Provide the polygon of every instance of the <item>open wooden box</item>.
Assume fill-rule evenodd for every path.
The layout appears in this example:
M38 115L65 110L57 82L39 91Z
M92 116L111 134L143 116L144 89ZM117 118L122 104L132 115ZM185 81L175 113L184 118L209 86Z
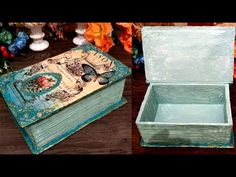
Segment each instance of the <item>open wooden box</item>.
M142 28L146 80L150 84L140 109L136 122L142 138L141 145L153 147L176 147L180 146L187 147L223 147L228 148L233 147L232 119L230 103L229 89L229 85L233 80L233 52L235 32L235 28L225 27L144 27Z

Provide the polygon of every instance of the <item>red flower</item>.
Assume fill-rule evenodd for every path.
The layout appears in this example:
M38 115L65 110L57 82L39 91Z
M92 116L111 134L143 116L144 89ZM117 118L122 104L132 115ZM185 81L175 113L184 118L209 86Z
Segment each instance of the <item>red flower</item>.
M40 87L44 88L48 88L52 86L52 82L49 81L46 77L42 76L43 77L39 77L37 80L38 83Z
M123 32L118 35L118 37L120 41L123 45L124 46L124 50L125 50L130 53L132 53L132 23L115 23L122 28L123 28Z
M48 78L41 76L43 77L39 77L37 80L37 81L40 86L43 82L44 81Z

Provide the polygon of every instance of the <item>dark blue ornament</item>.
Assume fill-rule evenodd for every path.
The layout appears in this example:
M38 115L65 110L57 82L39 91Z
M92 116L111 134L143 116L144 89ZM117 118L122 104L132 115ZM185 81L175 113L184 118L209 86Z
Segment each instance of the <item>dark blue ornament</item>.
M14 42L13 44L12 44L8 46L8 50L15 55L17 55L19 53L19 49Z
M144 64L144 59L143 55L142 55L138 56L138 57L134 59L134 63L139 65L142 64L140 65Z
M25 38L17 38L14 42L18 49L19 48L21 50L25 47L27 42Z

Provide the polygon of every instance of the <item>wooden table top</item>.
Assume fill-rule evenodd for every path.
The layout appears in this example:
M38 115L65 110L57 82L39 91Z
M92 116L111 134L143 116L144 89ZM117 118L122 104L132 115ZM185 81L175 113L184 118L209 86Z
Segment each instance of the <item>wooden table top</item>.
M124 92L124 96L129 102L100 119L93 122L79 131L70 136L58 144L42 153L43 154L131 154L131 81L131 77L129 76L126 81ZM0 154L32 154L28 147L10 115L2 97L0 97ZM20 56L15 58L12 64L15 70L31 65L58 54L66 51L75 46L72 42L72 40L66 40L64 41L50 41L50 46L47 50L40 52L34 52L27 49L25 52L26 56ZM118 59L129 67L132 65L132 56L123 50L121 46L115 46L108 51L110 55Z
M132 84L132 153L135 154L168 154L195 155L200 154L198 155L215 154L213 155L222 154L236 154L236 148L229 149L225 148L196 148L180 147L182 148L171 147L167 148L163 147L157 148L156 146L155 148L151 147L145 147L145 148L140 146L140 135L138 131L136 124L135 126L135 121L140 107L147 89L147 86L144 73L138 72L133 72L133 76L134 78ZM233 128L234 132L236 132L236 83L235 83L230 86L231 107L232 111L232 116L234 125ZM236 137L235 135L234 139L235 143Z

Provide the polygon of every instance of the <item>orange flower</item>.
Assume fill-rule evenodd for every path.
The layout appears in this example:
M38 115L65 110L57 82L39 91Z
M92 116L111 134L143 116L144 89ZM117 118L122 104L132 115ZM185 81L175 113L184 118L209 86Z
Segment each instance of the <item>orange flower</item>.
M125 50L130 53L132 53L132 39L131 35L130 35L126 33L121 33L118 37L120 41L123 45L124 46L124 50Z
M108 52L109 50L114 44L110 36L111 33L113 29L111 23L88 23L88 26L84 35L87 40L91 42L95 42L95 45L105 52Z
M120 26L121 26L125 29L128 34L132 35L132 23L115 23Z
M103 51L106 52L108 52L111 47L114 46L113 40L109 37L107 36L105 36L101 38L97 38L93 41L95 41L95 45Z
M121 23L117 22L116 24L125 28L129 28L132 27L132 23Z
M132 23L115 23L118 25L122 27L123 28L123 32L118 35L118 37L120 41L123 45L124 46L124 50L125 50L130 53L132 53Z
M144 26L144 23L133 23L132 28L132 36L139 40L140 43L142 40L141 28Z

